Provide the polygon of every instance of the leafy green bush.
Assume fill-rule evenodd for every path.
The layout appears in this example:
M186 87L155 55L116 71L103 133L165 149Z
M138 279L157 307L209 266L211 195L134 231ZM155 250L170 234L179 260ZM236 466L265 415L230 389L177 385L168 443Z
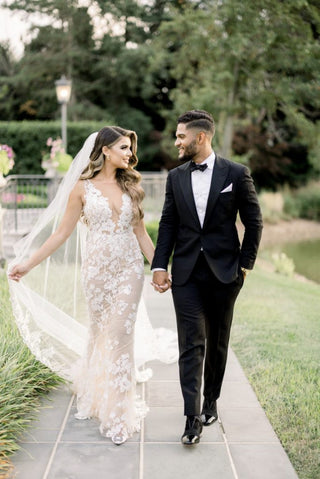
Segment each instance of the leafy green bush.
M300 189L293 193L289 194L285 194L284 199L284 211L292 217L298 217L316 221L320 221L320 183L312 183L307 186Z
M147 223L146 222L146 227L147 231L150 236L152 240L154 245L156 245L158 232L159 222L157 221L151 221ZM149 264L145 257L144 260L145 265L149 265Z
M35 358L23 342L13 319L9 299L8 285L5 272L0 269L0 328L1 332L0 353L0 382L1 386L0 403L0 415L1 421L0 434L0 477L7 477L1 475L6 473L10 467L9 455L18 449L17 438L34 416L40 406L39 397L46 394L49 390L55 388L62 380L39 362Z
M154 221L146 223L146 227L147 231L151 238L154 244L156 244L158 232L159 222L157 221Z

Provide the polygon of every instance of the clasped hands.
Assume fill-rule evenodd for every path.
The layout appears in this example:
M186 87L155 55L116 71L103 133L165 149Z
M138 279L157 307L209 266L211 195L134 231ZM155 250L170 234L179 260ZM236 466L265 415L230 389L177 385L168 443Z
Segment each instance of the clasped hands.
M151 283L155 290L161 293L163 293L169 289L171 288L171 278L168 273L167 271L156 271L153 273L153 277Z

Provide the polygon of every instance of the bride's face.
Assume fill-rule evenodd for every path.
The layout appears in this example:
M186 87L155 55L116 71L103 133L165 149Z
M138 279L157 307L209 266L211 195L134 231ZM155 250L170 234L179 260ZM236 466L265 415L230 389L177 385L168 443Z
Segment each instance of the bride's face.
M132 156L131 145L131 141L129 137L123 136L116 142L113 146L109 147L104 146L102 149L106 159L105 161L109 164L115 168L127 169L129 165L129 161Z

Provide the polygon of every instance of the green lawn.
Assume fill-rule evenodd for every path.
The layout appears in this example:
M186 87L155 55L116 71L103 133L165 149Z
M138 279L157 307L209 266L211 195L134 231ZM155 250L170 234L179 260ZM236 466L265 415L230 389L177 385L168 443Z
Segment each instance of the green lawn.
M265 271L257 266L253 273L249 275L237 303L231 341L232 346L246 373L267 415L290 458L298 474L300 479L314 479L320 477L320 351L320 285L303 282L277 274Z
M37 361L22 341L13 320L9 299L7 282L5 273L0 268L0 329L1 333L0 350L0 477L5 477L10 468L9 455L18 448L16 440L38 410L40 403L39 398L62 381L43 365Z

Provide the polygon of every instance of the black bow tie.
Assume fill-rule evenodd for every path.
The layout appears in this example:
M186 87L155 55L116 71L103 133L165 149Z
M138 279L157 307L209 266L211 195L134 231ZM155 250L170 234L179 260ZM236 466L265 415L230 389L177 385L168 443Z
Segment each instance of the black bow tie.
M208 166L208 164L207 163L203 164L197 164L192 161L190 164L190 168L191 172L198 170L203 172Z

